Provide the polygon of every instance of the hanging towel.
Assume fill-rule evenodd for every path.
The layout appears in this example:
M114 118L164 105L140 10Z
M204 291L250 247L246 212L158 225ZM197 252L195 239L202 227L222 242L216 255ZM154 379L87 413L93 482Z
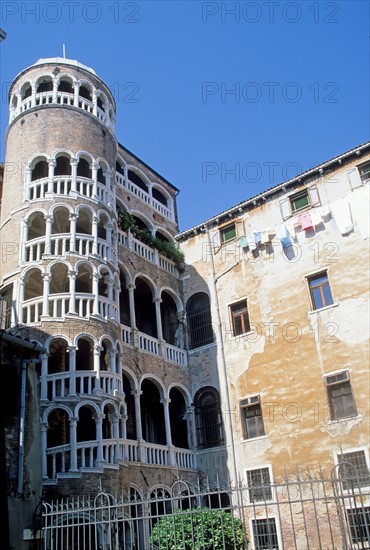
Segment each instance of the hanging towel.
M251 251L256 250L257 246L254 238L254 234L252 233L247 236L248 244L248 246L250 250Z
M350 195L350 204L353 216L362 235L364 239L369 238L370 229L369 226L369 187L365 186L355 191Z
M283 248L287 248L292 245L292 240L288 229L286 225L286 224L283 223L276 226L276 235L279 239L281 243Z
M302 228L302 230L307 230L313 228L313 225L310 212L307 212L299 216L299 222Z
M267 244L269 243L274 232L273 231L271 228L268 228L262 231L261 240L263 244Z
M312 223L314 226L319 225L321 222L322 224L322 217L318 209L314 209L311 213L311 217Z
M260 243L262 239L262 235L260 230L254 230L253 233L255 243Z
M348 197L344 197L333 202L330 206L332 215L339 230L342 235L347 234L353 230L353 225L349 206Z
M331 211L329 206L324 206L319 208L319 215L320 213L321 217L325 217L329 215L331 212Z
M246 236L242 236L241 238L240 236L238 243L240 247L244 248L248 246L247 236L246 238Z

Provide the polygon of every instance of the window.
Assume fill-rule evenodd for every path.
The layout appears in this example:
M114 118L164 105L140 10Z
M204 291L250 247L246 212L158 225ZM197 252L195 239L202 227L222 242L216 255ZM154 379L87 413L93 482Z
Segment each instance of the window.
M196 428L198 447L200 449L210 448L222 445L224 444L222 419L219 392L214 388L210 387L205 387L197 392L194 399Z
M295 193L285 197L280 200L280 206L282 217L284 220L290 217L296 213L303 211L309 208L317 206L321 204L319 194L316 185L311 185Z
M262 411L260 401L260 397L258 395L243 399L240 403L241 415L242 419L243 435L244 439L249 439L265 435L264 427L263 422Z
M338 420L344 418L355 416L357 415L356 407L347 370L340 373L326 377L326 381L331 420Z
M328 279L327 272L323 270L323 272L307 277L310 293L313 311L321 308L332 305L334 303L333 300L330 285Z
M252 520L252 529L254 542L254 546L255 550L278 550L279 546L275 518L268 518L264 519L256 519Z
M250 331L250 327L249 318L246 299L243 301L239 302L230 306L230 309L232 324L233 335L236 336L246 333Z
M214 339L210 307L210 303L208 295L204 293L197 293L189 298L186 308L187 316L187 321L189 340L189 349L194 349L208 344L213 343Z
M338 474L340 479L341 479L343 490L347 490L352 488L366 487L370 487L370 473L364 450L359 450L361 451L349 452L337 455L338 465Z
M225 243L235 238L236 238L236 228L235 223L232 223L220 229L220 232L221 244Z
M0 329L8 330L11 326L12 301L13 288L12 284L5 289L1 292L0 297Z
M358 167L360 175L361 180L363 184L370 182L370 162L366 162Z
M363 547L361 543L370 543L370 507L360 507L346 510L350 530L351 542L354 544L361 544L361 548ZM370 548L367 544L365 548Z
M249 502L267 501L272 501L272 490L270 478L270 472L268 467L263 468L253 469L247 471L247 479Z

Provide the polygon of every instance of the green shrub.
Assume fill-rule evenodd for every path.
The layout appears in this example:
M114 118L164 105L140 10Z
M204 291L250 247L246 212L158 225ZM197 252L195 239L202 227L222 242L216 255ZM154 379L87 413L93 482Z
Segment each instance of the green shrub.
M166 550L246 550L248 545L242 521L227 511L202 508L182 511L172 516L164 516L157 522L152 531L150 542L153 549Z

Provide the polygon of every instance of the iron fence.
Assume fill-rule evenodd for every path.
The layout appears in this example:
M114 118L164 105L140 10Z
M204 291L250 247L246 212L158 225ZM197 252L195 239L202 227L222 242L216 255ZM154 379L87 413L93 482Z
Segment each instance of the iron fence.
M249 484L206 483L191 484L178 479L169 487L156 487L146 495L141 494L138 488L132 487L127 495L117 497L100 490L95 496L83 496L42 503L41 526L41 537L37 546L43 550L256 550L361 550L370 549L370 480L349 475L345 479L336 468L330 476L324 476L321 471L315 474L308 472L270 482L264 475L248 478Z

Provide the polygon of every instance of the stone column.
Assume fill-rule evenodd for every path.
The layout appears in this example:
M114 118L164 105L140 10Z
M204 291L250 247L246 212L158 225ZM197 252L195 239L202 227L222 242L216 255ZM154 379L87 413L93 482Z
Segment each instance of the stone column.
M70 288L69 309L68 313L77 315L76 308L76 293L75 291L76 287L76 283L77 271L73 270L69 271Z
M98 273L93 273L92 278L93 276L92 294L93 292L94 300L93 311L93 315L99 315L99 296L98 285L100 277Z
M49 160L48 165L48 186L47 193L52 194L54 193L54 174L56 165L56 161L54 160Z
M134 291L136 287L134 284L129 284L127 287L128 291L129 301L130 321L130 324L131 328L136 328L136 321L135 308Z
M93 197L91 198L97 199L98 197L98 189L97 174L99 166L98 165L96 162L92 162L91 168L92 172L93 188Z
M101 382L100 377L101 379L100 368L100 352L102 351L102 347L95 345L94 348L94 353L93 351L94 357L93 361L94 363L94 370L96 375L95 380L95 384L94 393L97 393L101 391Z
M70 345L68 346L69 354L69 365L70 379L69 396L73 397L77 397L76 390L76 353L77 347L75 346Z
M153 301L155 304L156 319L157 329L157 338L161 341L163 341L162 323L161 318L161 312L160 305L162 301L161 298L155 298Z
M47 384L48 362L48 353L44 353L40 355L41 361L41 382L40 401L43 402L47 402L48 400L47 389Z
M28 221L24 220L22 222L22 234L21 253L21 261L22 263L26 261L26 243L28 240Z
M70 429L70 467L69 472L78 472L77 461L77 427L78 417L69 417Z
M119 415L115 413L112 417L113 431L113 437L116 441L115 445L114 454L114 463L117 464L119 460L119 458L121 458L120 448L119 427Z
M93 216L92 219L92 231L93 241L92 254L97 256L98 252L98 226L99 220L97 216Z
M43 283L43 309L42 316L45 317L49 317L49 305L50 283L50 274L48 273L44 273L43 275L42 273Z
M160 399L160 401L163 405L165 424L166 438L167 446L169 449L169 465L176 465L176 460L174 447L172 443L171 428L169 409L169 404L171 400L167 398Z
M77 222L78 214L74 213L70 213L69 215L70 227L70 248L69 253L76 252L78 253L78 251L76 248L76 226Z
M47 456L46 452L47 446L47 437L48 423L46 422L41 422L40 430L41 432L41 460L42 476L43 480L47 480L48 479L47 468Z
M71 191L73 195L76 195L77 191L77 169L78 159L74 158L71 158L70 162L71 166L71 179L72 177L71 186Z
M96 438L98 445L97 455L97 459L96 461L98 466L104 462L103 449L102 425L103 416L102 414L97 414L92 418L94 418L96 425Z
M52 251L51 236L52 232L52 228L53 216L51 215L44 215L45 223L45 254L51 255Z
M32 168L29 166L27 166L25 170L25 183L26 187L24 195L24 199L26 200L30 200L30 185L32 182Z
M74 84L74 105L75 107L79 107L79 93L80 83L76 82Z

